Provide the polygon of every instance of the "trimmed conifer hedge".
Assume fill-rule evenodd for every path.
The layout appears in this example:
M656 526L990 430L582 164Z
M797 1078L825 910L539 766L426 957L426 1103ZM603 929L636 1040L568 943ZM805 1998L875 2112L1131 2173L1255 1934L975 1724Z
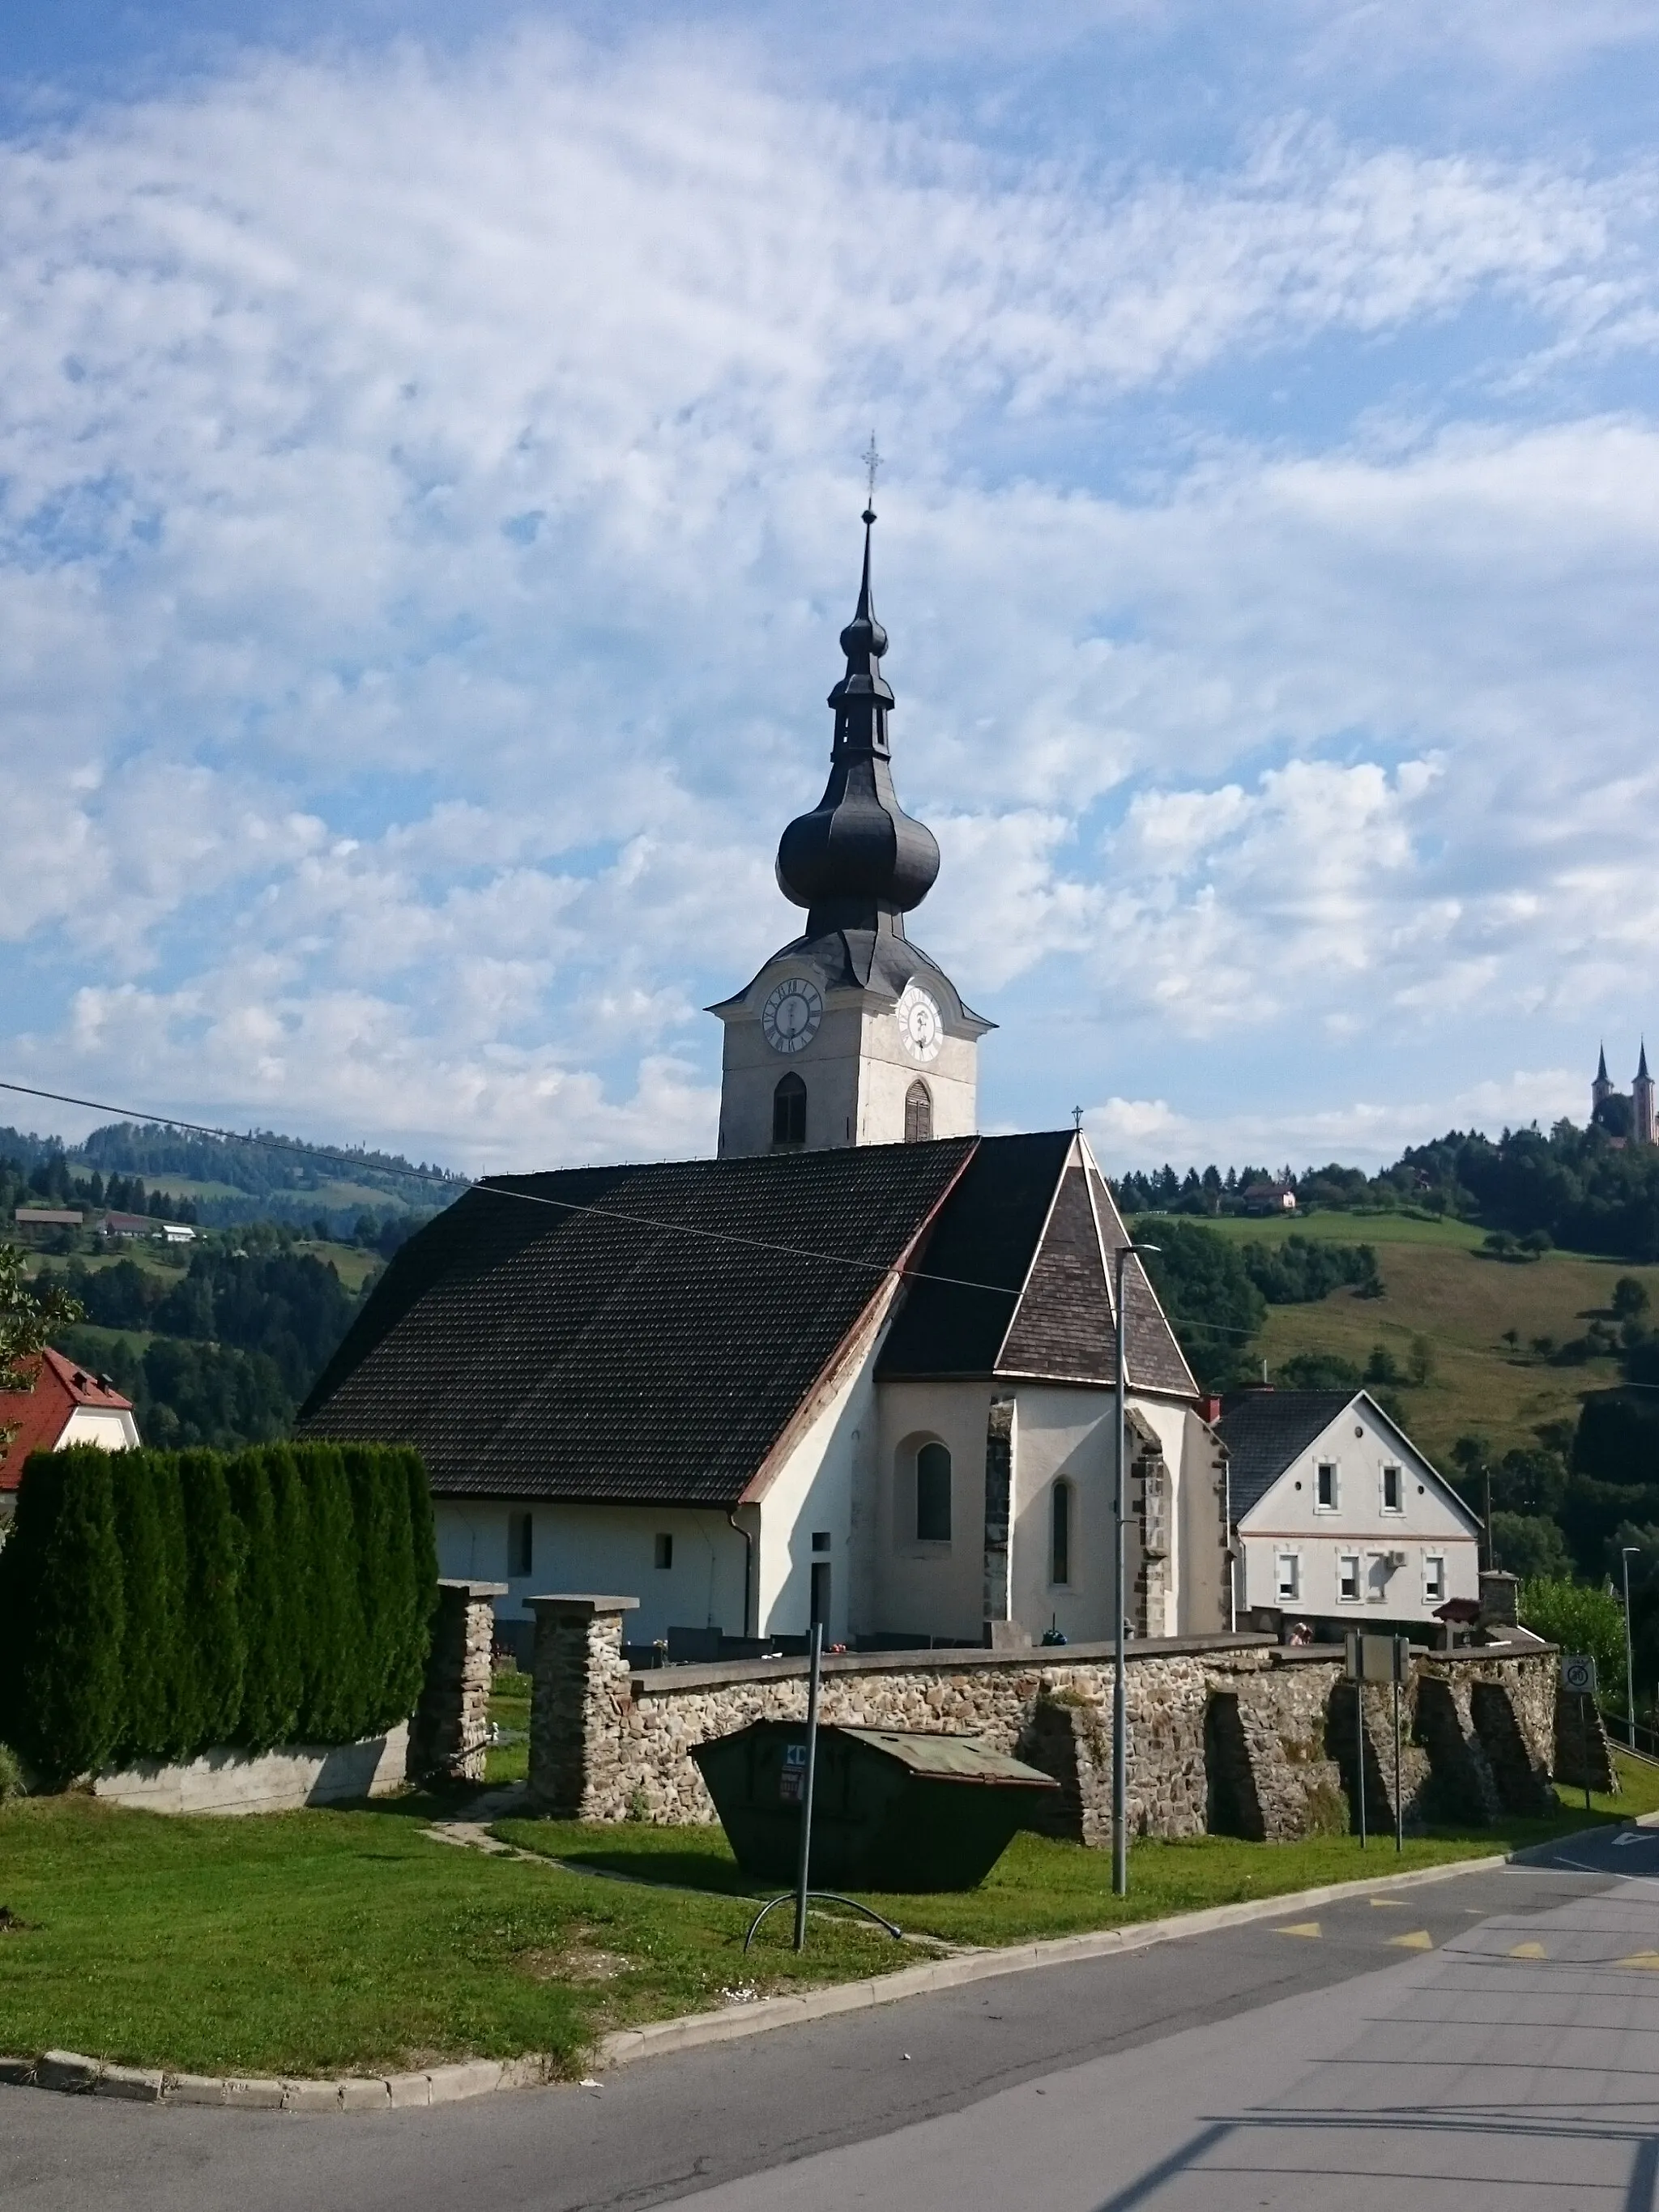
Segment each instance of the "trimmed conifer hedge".
M424 1466L412 1449L305 1443L262 1446L228 1455L204 1450L106 1452L89 1446L33 1455L24 1469L10 1540L0 1550L0 1735L52 1782L137 1761L183 1762L214 1745L337 1744L377 1735L409 1717L420 1695L436 1595L436 1548Z

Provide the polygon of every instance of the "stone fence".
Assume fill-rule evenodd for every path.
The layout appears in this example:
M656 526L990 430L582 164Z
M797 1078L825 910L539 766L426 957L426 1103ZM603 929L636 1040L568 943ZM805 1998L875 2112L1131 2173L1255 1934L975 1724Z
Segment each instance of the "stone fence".
M1127 1799L1134 1831L1169 1838L1216 1832L1272 1840L1348 1828L1363 1757L1368 1810L1378 1829L1393 1823L1395 1765L1391 1690L1368 1686L1359 1711L1338 1650L1282 1648L1261 1635L1136 1640L1129 1650ZM807 1662L784 1657L632 1672L621 1655L629 1597L537 1597L530 1758L531 1795L548 1813L600 1821L708 1822L715 1816L690 1747L762 1717L805 1717ZM1109 1838L1113 1653L1107 1644L1027 1650L923 1651L826 1657L821 1717L828 1723L977 1735L1053 1774L1062 1785L1053 1818L1057 1832L1091 1844ZM1408 1826L1433 1817L1479 1821L1553 1810L1555 1652L1528 1639L1414 1656L1402 1699L1401 1785Z

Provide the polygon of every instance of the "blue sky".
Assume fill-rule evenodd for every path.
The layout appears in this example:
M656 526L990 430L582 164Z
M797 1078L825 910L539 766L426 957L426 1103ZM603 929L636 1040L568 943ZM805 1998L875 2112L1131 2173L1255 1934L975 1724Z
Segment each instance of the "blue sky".
M720 1033L706 1013L795 927L770 876L777 832L822 787L837 633L856 586L861 449L873 424L885 456L877 554L901 793L940 835L944 872L912 930L999 1026L981 1054L986 1127L1054 1126L1079 1103L1109 1164L1381 1158L1443 1127L1578 1115L1600 1037L1626 1078L1655 1003L1659 431L1654 415L1658 9L1650 5L884 7L489 8L403 6L1 6L0 804L7 826L0 1074L185 1115L383 1143L472 1169L712 1148Z

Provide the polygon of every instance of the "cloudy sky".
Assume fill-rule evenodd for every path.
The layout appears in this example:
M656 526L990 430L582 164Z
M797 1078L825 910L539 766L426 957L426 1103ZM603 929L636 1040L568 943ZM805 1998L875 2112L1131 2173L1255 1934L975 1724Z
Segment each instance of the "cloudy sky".
M368 0L246 7L0 3L0 1075L201 1119L377 1142L471 1169L712 1150L720 1040L704 1008L796 929L770 872L778 830L821 789L872 427L885 455L877 541L901 794L939 834L944 872L912 931L999 1027L981 1051L985 1127L1054 1127L1080 1103L1108 1164L1381 1158L1449 1126L1578 1116L1599 1039L1627 1079L1644 1024L1659 1042L1659 416L1658 6L1613 0L1286 0L981 4L513 9ZM0 1120L76 1129L89 1118L0 1100Z

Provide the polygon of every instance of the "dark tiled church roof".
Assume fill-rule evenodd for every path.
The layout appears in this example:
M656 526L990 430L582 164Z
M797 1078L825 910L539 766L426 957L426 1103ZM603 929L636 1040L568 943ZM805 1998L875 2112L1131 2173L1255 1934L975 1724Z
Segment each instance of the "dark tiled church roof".
M314 1389L301 1418L307 1435L418 1444L438 1493L731 1508L918 1237L928 1231L880 1360L883 1376L1014 1374L1110 1382L1115 1352L1101 1247L1124 1232L1097 1178L1094 1206L1066 1133L582 1170L495 1180L465 1196L404 1247ZM1130 1270L1132 1380L1142 1387L1194 1390L1170 1328L1134 1265Z
M1217 1430L1229 1454L1230 1504L1235 1522L1258 1503L1286 1468L1345 1412L1358 1394L1351 1390L1261 1390L1245 1391L1225 1397Z

